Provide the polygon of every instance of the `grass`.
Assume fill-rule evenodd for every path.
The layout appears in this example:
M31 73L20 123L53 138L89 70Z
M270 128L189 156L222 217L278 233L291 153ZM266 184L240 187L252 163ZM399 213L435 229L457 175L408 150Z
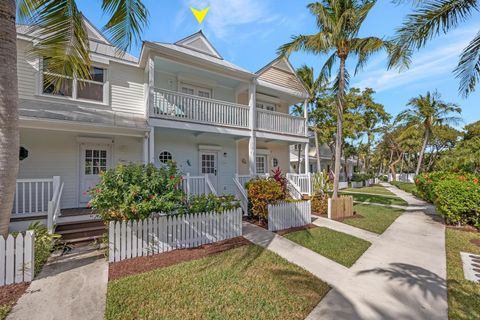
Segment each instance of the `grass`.
M480 239L480 233L476 233L447 228L446 233L447 270L448 299L449 311L449 319L480 319L480 285L466 280L464 278L462 263L460 255L460 251L478 254L480 254L480 248L469 241L473 239Z
M390 183L400 189L409 193L414 194L416 191L416 185L412 183L408 183L396 181L395 181L390 182Z
M404 200L402 199L397 197L381 196L365 194L350 194L342 192L341 193L341 194L350 195L353 197L354 201L375 203L389 205L395 205L406 206L409 204Z
M108 284L107 301L105 319L111 319L304 319L329 290L328 285L304 270L273 253L254 245L248 245L212 256L113 281Z
M374 186L359 188L350 188L342 190L342 192L356 192L360 193L377 194L385 195L390 196L395 196L394 194L382 186L378 185L372 185Z
M391 208L378 206L366 205L362 205L358 204L354 206L354 210L364 218L351 218L343 220L343 223L378 234L381 234L403 213L404 209Z
M6 318L12 307L12 305L8 304L3 304L5 305L0 305L0 320L6 319Z
M355 262L370 246L370 242L355 237L350 235L322 227L314 228L290 233L283 236L298 244L322 255L347 267L351 267Z

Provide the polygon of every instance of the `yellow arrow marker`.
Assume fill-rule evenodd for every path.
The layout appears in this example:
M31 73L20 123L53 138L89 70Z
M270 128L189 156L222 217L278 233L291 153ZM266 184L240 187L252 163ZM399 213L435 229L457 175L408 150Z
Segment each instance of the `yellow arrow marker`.
M207 8L200 11L192 7L190 8L197 20L199 24L202 24L203 21L210 8L208 6Z

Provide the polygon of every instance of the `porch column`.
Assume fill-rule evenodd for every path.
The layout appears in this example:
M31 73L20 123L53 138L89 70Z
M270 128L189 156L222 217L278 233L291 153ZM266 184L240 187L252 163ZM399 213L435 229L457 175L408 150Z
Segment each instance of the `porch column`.
M145 132L143 140L142 151L143 151L143 155L142 160L143 164L148 164L149 162L149 133L147 132Z
M304 110L305 126L305 134L308 138L308 99L305 99L304 104Z
M250 110L249 115L250 134L249 145L249 174L252 176L256 175L256 116L256 81L254 78L249 85L249 106Z
M305 143L304 146L304 154L305 162L304 160L305 166L305 174L309 173L309 143Z
M150 130L149 141L149 162L153 164L155 163L155 129L153 126Z

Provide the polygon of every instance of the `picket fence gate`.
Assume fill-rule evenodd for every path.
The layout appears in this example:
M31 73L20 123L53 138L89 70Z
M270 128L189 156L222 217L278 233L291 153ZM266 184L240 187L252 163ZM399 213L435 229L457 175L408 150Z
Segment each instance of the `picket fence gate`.
M33 231L29 230L24 234L20 233L14 237L11 233L6 239L0 235L0 286L32 281L34 276L34 248L35 236Z
M283 202L279 204L273 205L268 205L268 231L277 231L297 227L301 227L307 225L311 223L311 201L302 201L300 202Z
M192 248L207 244L242 236L242 210L239 208L221 213L204 213L179 216L170 216L164 215L143 220L131 220L127 222L110 222L109 227L109 262L116 262L142 256L148 256L179 249Z

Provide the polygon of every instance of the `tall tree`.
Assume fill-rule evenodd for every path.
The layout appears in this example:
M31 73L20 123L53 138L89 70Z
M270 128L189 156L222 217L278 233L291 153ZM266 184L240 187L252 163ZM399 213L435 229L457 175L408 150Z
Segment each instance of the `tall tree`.
M465 22L475 13L479 16L480 4L478 0L395 0L396 3L410 1L416 3L416 10L407 16L403 24L397 31L395 41L398 45L396 54L409 55L415 50L424 47L428 41L442 33L444 34ZM458 65L454 72L456 76L460 81L459 91L462 95L467 96L475 90L477 84L480 79L480 30L463 51L460 57Z
M402 123L411 128L423 131L423 144L421 148L416 170L417 176L420 172L426 148L433 132L434 128L441 125L458 123L461 119L458 117L451 115L455 113L460 114L462 109L452 103L448 103L441 100L441 96L438 92L428 93L424 96L420 95L417 97L410 100L408 104L411 108L405 110L397 116L398 122Z
M291 42L285 44L279 48L279 53L284 56L300 50L317 54L330 54L320 73L326 78L330 79L332 70L337 61L339 66L334 86L337 96L336 110L337 116L337 126L335 156L334 185L333 198L337 198L339 184L342 149L343 115L345 104L345 92L348 85L349 75L346 69L346 62L349 57L356 56L358 60L356 72L364 66L371 55L386 48L389 52L393 50L393 44L377 37L358 38L358 33L368 14L375 4L376 0L369 1L351 0L324 0L320 2L312 3L307 6L311 13L315 16L318 29L317 34L294 36ZM397 54L390 62L390 66L401 60L401 54Z
M48 83L53 84L58 91L66 81L64 76L91 79L91 65L88 36L83 17L78 8L75 0L0 0L0 7L0 81L0 234L6 235L8 230L18 169L19 138L18 121L18 112L16 30L16 12L20 22L30 25L30 32L35 35L36 42L30 54L48 58L49 76L44 80ZM147 22L148 12L141 0L102 0L101 9L110 17L104 29L118 49L119 54L129 49L132 43L140 40L141 33Z
M303 107L305 106L298 104L300 105L294 105L290 113L293 115L298 116L302 116L303 114ZM298 157L297 162L297 174L300 174L301 172L301 158L302 148L302 144L297 144ZM306 160L305 163L306 165Z
M305 65L297 69L297 74L302 81L307 90L309 95L308 102L308 106L310 110L313 110L319 101L321 92L325 89L326 81L327 80L319 76L315 78L314 69ZM309 125L314 134L315 142L316 155L317 169L319 172L321 169L319 136L318 138L320 128L314 124L316 123L310 120Z

